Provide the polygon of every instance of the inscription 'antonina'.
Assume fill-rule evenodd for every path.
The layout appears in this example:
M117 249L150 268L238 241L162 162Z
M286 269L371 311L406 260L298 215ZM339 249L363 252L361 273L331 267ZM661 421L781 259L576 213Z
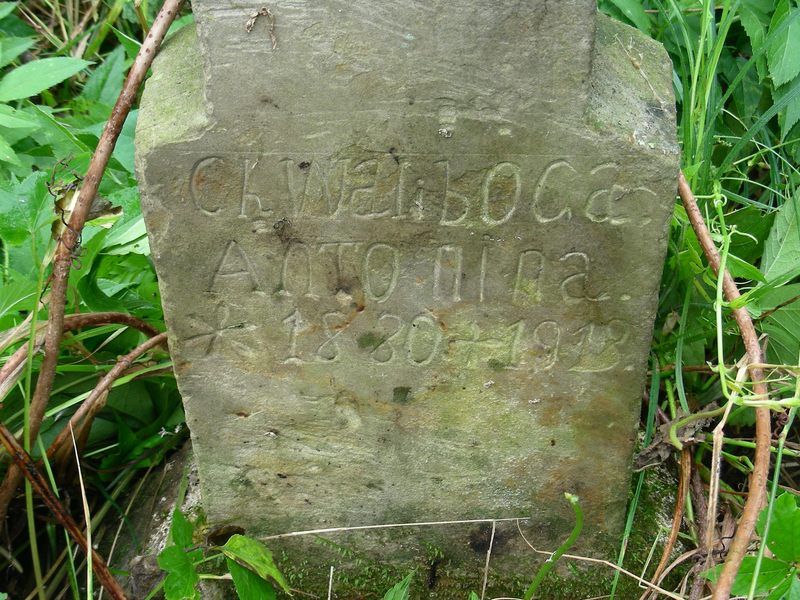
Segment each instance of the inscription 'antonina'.
M587 169L575 167L569 158L526 157L486 164L477 168L455 167L456 160L423 156L403 156L393 150L385 153L372 153L330 158L288 158L269 155L256 157L231 155L203 157L195 162L189 180L189 195L196 208L209 217L235 216L254 219L275 217L372 220L385 219L435 223L444 227L472 226L495 227L514 221L548 224L580 219L599 224L645 226L651 221L646 208L656 195L644 186L629 187L613 182L621 169L618 163L602 162ZM237 182L237 197L220 197L217 186L210 183L221 177ZM563 194L564 189L572 189L575 193Z

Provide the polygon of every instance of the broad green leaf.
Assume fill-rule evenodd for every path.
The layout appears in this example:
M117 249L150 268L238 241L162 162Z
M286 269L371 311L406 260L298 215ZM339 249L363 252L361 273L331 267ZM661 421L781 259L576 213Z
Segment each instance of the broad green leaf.
M266 580L271 579L277 582L286 593L290 594L289 586L282 574L275 564L271 552L260 542L252 538L235 533L220 549L226 556L248 566L262 578Z
M761 330L768 335L767 354L768 360L773 363L793 365L797 364L800 351L800 284L794 284L771 290L758 299L758 305L762 314L775 308L781 306L761 321Z
M765 594L781 583L789 574L791 567L785 562L764 557L763 556L755 588L756 594ZM745 556L731 590L733 595L748 595L755 568L757 557L753 556ZM712 583L717 581L723 565L719 565L704 574Z
M41 126L35 118L29 114L11 107L5 104L0 104L0 128L26 128L35 129Z
M192 561L192 557L181 548L174 546L169 546L160 553L157 560L159 567L168 573L164 583L164 592L166 600L202 600L196 588L199 578Z
M781 207L775 217L774 223L765 243L764 252L761 269L767 279L774 279L796 267L800 262L800 192L795 192Z
M792 580L796 578L794 573L788 573L790 574L766 596L765 595L764 600L787 600L787 592L789 592L793 582Z
M173 543L180 548L186 548L192 545L192 541L193 528L191 524L186 518L182 511L176 509L173 513L172 523L170 529L170 536Z
M800 578L796 570L793 575L792 582L783 600L800 600Z
M800 511L793 493L785 492L774 501L772 516L766 545L776 558L788 562L800 562ZM759 534L763 535L768 510L764 509L759 516L758 527Z
M764 283L768 282L764 276L756 267L732 254L728 254L726 265L733 278L747 279Z
M35 172L21 182L5 187L0 186L0 236L4 242L13 246L22 244L29 240L30 236L51 223L55 216L52 197L49 193L46 185L48 177L46 173Z
M115 226L111 231L105 242L104 254L115 255L123 255L132 253L149 255L149 245L144 221L141 215L137 218L127 222L119 226Z
M20 164L19 160L16 154L9 143L0 135L0 161L7 162L16 165Z
M480 600L480 598L476 592L472 591L471 590L468 600Z
M632 23L640 30L649 34L650 21L644 10L643 3L639 0L610 0L625 16Z
M0 319L7 314L18 312L22 310L30 310L34 304L36 299L37 289L36 283L31 279L19 278L21 279L12 278L12 281L7 281L0 286Z
M789 0L782 0L777 6L770 25L770 31L774 31L786 18L794 20L783 34L772 40L767 51L767 59L771 76L776 87L780 86L795 78L800 72L800 17L800 8L791 8Z
M34 37L5 37L0 40L0 68L9 64L21 54L33 46L36 40Z
M96 102L110 106L114 105L122 88L125 71L125 53L122 47L118 45L91 74L87 80L80 97L92 102Z
M410 596L410 590L409 592L410 584L414 573L409 573L404 579L399 582L384 594L383 600L408 600Z
M240 565L233 559L226 557L227 566L232 577L237 594L240 600L274 600L276 596L274 588L270 582L265 580L249 569Z
M17 2L0 2L0 19L4 18L13 12L17 5Z
M4 102L31 97L63 81L76 74L92 63L84 60L68 57L54 57L35 60L16 68L0 80L0 102Z

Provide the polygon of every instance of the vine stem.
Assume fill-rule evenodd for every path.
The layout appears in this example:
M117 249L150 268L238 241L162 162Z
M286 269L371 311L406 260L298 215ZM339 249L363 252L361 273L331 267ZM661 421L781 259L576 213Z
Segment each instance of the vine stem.
M760 510L765 502L770 460L771 422L769 409L763 406L755 408L755 451L747 498L724 564L712 596L712 600L729 600L733 583L752 537ZM763 363L762 353L758 340L758 336L749 313L742 307L731 307L732 312L736 321L747 352L749 371L755 395L760 399L767 400L768 392L762 369L756 365ZM693 194L682 172L679 175L679 194L695 234L714 273L720 277L720 255L715 246ZM732 303L741 296L732 277L727 270L722 273L723 289L728 302Z

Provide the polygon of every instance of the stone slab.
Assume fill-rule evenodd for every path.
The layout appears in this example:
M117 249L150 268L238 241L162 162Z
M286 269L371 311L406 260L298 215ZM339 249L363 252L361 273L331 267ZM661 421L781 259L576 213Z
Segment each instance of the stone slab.
M626 500L631 456L678 165L669 63L663 50L631 29L597 15L583 2L426 3L437 17L428 19L422 3L330 2L288 2L271 7L278 45L274 51L265 31L237 32L258 5L197 2L199 36L186 29L162 51L143 97L137 132L137 165L153 255L158 270L175 367L199 466L205 508L212 523L235 522L264 537L299 530L442 521L476 521L468 523L328 535L329 540L399 565L434 544L458 572L481 573L492 521L500 518L491 566L510 576L527 576L537 558L526 551L516 524L545 547L557 545L573 525L563 492L577 493L588 519L584 537L590 545L619 533ZM528 42L540 50L552 43L564 60L539 60L523 51L511 62L508 54ZM572 47L560 27L531 27L551 8L565 28L580 24ZM474 37L460 47L467 24L451 6L472 10ZM434 76L442 60L463 65L456 76ZM386 33L387 13L401 37ZM319 551L315 558L324 563L338 554ZM547 88L563 69L563 85ZM244 49L258 46L257 61Z

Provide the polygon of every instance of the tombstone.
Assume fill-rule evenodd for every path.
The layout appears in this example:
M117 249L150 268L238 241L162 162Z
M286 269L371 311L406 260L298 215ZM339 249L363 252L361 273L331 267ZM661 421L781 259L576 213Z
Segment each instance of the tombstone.
M625 511L637 422L678 167L670 64L662 48L633 29L597 14L594 0L543 0L320 1L260 3L195 0L196 30L185 28L162 49L142 100L137 131L137 163L145 217L159 279L175 368L199 468L205 511L211 524L236 524L306 562L327 584L328 566L356 556L402 568L433 551L454 581L479 581L491 546L489 588L512 594L511 582L530 575L541 558L529 549L520 534L553 551L574 525L564 492L578 495L585 517L582 551L596 553L617 543ZM422 525L362 529L288 538L272 537L289 532L413 523ZM431 597L450 597L433 574Z

